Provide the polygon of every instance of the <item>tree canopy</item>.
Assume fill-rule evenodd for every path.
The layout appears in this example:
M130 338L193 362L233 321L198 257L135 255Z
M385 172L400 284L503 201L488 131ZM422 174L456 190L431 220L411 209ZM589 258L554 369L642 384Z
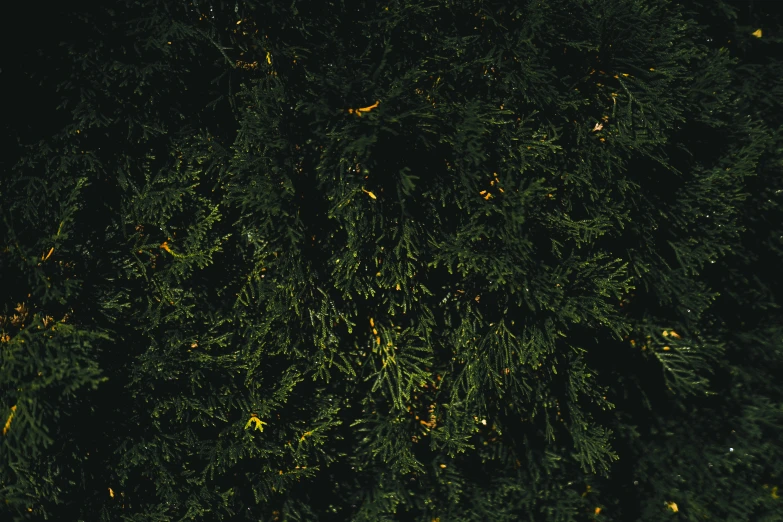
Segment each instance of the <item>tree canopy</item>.
M15 520L185 521L293 520L540 521L777 520L783 515L778 489L783 461L780 371L783 358L780 263L783 259L780 20L764 3L745 10L741 2L564 0L514 2L477 0L303 1L117 1L58 15L57 44L27 50L11 69L31 116L5 125L6 141L17 143L0 179L0 424L0 514Z

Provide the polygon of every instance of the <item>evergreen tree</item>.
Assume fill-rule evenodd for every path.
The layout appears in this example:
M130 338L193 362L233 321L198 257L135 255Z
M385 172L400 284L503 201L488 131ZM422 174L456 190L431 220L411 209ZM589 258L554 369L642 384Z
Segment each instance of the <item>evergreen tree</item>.
M295 520L536 521L780 520L783 410L779 381L783 359L782 282L775 272L783 257L780 19L763 3L651 0L310 2L118 0L58 18L57 45L23 55L20 65L39 55L26 85L57 86L61 118L44 125L15 119L3 129L7 142L18 142L0 180L0 308L0 514L3 520L185 521Z

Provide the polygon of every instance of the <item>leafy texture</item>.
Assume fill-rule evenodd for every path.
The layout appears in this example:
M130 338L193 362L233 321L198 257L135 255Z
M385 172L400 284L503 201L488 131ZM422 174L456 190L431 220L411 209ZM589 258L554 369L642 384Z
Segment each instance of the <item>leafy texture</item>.
M732 3L613 0L317 2L117 1L66 17L71 25L53 55L66 64L42 82L58 89L64 124L36 141L19 130L15 160L2 180L0 407L7 417L0 442L0 513L10 520L181 521L297 520L540 521L778 520L783 516L778 490L783 463L781 389L775 377L783 362L781 287L775 269L783 259L780 84L780 22L768 13L739 13Z

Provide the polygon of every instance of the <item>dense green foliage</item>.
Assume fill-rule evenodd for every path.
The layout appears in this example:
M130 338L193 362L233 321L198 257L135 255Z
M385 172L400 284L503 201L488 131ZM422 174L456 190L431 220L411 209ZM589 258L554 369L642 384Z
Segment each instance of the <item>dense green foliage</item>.
M783 367L783 285L777 271L783 259L783 100L780 20L758 3L756 12L729 1L612 0L240 1L117 0L58 20L61 46L45 45L29 73L49 96L35 106L48 123L15 121L4 128L4 141L17 143L0 177L0 424L0 519L112 521L537 521L782 520L781 382Z

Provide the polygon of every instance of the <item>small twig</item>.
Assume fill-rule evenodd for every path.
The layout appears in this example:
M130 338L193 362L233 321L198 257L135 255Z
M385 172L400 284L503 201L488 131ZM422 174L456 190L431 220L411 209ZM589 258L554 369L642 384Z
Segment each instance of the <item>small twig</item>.
M221 53L232 68L236 68L236 65L231 59L225 52L226 49L234 49L231 47L224 47L220 45L209 35L202 30L198 30L201 34L211 42Z

